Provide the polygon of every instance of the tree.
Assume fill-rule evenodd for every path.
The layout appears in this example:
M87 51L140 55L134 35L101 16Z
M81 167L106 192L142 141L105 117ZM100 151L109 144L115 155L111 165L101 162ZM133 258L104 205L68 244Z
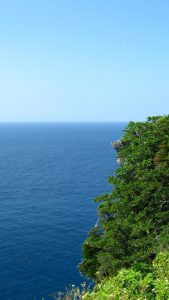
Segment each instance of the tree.
M168 232L169 210L169 115L163 116L149 117L146 122L130 122L125 130L125 133L118 148L118 158L121 163L121 167L116 170L114 175L109 178L109 182L113 185L112 193L97 197L95 201L100 203L98 210L100 221L100 226L91 232L83 245L83 261L80 266L81 272L97 281L102 277L116 274L119 269L123 267L128 267L134 262L140 261L144 262L167 246L169 238L166 234Z

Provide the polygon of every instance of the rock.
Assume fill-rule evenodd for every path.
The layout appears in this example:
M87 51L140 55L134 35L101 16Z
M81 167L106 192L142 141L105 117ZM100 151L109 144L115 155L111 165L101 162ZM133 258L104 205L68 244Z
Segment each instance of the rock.
M114 149L118 152L126 143L122 140L118 140L113 142L112 141L112 145ZM119 158L117 158L117 163L121 165L122 165L123 161L123 159Z

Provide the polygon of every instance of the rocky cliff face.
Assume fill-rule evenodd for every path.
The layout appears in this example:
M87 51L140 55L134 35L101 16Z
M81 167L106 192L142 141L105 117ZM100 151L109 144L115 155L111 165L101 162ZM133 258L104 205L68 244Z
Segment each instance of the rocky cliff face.
M126 143L122 140L118 140L113 142L112 143L113 148L117 151L118 154L118 152L125 144ZM122 165L123 161L123 160L117 157L117 163L121 165Z
M112 142L112 145L114 149L118 152L124 144L125 143L121 140L117 140L117 141Z

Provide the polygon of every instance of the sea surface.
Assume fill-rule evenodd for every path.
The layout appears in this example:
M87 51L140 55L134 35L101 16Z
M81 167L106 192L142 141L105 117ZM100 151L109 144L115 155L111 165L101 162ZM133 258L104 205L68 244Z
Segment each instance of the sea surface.
M107 182L108 176L112 174L116 167L116 154L111 145L111 141L121 138L126 123L104 123L82 124L56 123L54 124L0 124L0 131L0 300L29 300L52 299L47 296L56 291L64 290L71 285L77 285L86 280L79 274L77 266L81 260L81 246L89 231L95 224L97 220L97 205L92 201L96 196L111 191L111 187Z

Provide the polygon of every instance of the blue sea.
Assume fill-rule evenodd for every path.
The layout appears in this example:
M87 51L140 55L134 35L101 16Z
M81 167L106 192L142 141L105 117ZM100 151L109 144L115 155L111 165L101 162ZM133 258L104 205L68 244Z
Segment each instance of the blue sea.
M86 280L79 273L77 267L82 257L81 246L89 231L95 224L97 219L97 205L92 201L96 196L111 191L111 187L107 182L108 176L112 174L116 167L116 154L111 145L111 141L119 139L123 135L124 123L96 123L90 124L74 123L59 123L47 124L0 124L0 131L0 300L29 300L52 299L47 296L54 292L63 290L73 284L77 285Z

